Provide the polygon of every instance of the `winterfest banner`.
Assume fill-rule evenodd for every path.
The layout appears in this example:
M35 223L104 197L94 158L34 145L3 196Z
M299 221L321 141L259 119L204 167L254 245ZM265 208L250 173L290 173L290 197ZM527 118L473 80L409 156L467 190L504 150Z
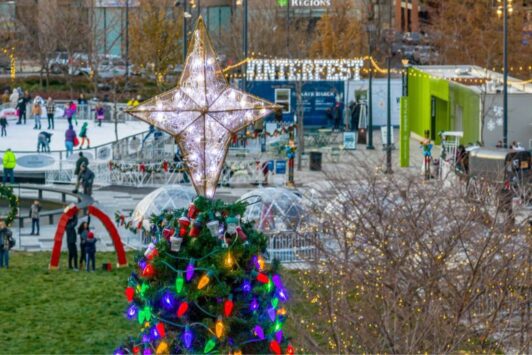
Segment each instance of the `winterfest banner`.
M360 70L363 65L363 59L326 59L322 60L300 59L256 59L247 63L247 81L319 81L324 80L329 81L352 80L360 80Z

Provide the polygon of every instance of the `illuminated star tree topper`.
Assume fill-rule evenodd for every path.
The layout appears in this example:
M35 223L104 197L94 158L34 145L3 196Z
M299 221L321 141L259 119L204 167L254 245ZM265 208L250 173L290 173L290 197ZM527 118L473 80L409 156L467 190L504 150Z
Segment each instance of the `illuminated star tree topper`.
M188 168L192 182L198 195L213 198L232 136L249 125L281 107L230 87L218 62L202 18L200 16L193 35L183 72L177 87L153 98L126 112L174 136Z

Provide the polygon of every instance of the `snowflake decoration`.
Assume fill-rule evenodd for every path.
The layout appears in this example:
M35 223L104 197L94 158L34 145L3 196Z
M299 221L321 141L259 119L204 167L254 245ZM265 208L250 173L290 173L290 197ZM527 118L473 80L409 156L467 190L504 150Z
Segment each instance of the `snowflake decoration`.
M213 198L232 136L244 128L281 107L238 90L231 88L227 82L219 65L202 18L200 18L193 35L188 57L178 86L174 89L157 96L126 112L174 136L188 168L192 182L198 194Z
M498 126L502 126L503 124L503 119L500 117L499 116L496 120L496 125Z
M494 131L495 127L495 125L494 121L490 119L487 123L487 129L490 131Z

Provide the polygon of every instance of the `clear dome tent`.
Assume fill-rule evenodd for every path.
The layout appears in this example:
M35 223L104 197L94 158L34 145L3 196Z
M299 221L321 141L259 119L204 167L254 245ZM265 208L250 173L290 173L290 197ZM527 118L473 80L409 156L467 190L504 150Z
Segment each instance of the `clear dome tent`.
M318 258L318 254L315 245L317 234L312 232L303 232L302 224L306 219L305 209L302 198L295 191L283 188L268 187L254 190L247 193L241 197L240 201L244 201L249 204L242 219L255 223L256 228L269 236L266 256L268 260L277 259L284 263L298 263Z
M242 196L240 200L249 203L243 218L248 221L254 221L257 229L267 234L271 234L288 231L297 231L300 225L304 215L304 211L301 197L292 190L281 188L268 187L256 189L249 192Z
M196 193L192 187L177 185L168 185L157 189L149 194L138 203L131 217L134 223L148 221L153 214L159 214L166 210L173 210L188 207L189 203L196 197Z

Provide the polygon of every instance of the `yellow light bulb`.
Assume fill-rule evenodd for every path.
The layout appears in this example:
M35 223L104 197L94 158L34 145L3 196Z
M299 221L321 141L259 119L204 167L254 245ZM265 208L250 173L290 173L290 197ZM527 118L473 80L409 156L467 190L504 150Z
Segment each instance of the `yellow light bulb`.
M259 271L263 271L265 266L265 262L263 257L261 256L258 257ZM294 141L294 145L295 147L295 143Z
M219 339L223 336L224 332L224 325L221 319L220 318L216 321L215 328L215 333L217 338Z
M208 274L204 274L199 281L198 285L198 289L202 289L209 284L210 280L210 278Z
M233 258L231 254L231 252L228 252L226 257L225 260L225 265L229 268L231 268L232 267L234 262Z

